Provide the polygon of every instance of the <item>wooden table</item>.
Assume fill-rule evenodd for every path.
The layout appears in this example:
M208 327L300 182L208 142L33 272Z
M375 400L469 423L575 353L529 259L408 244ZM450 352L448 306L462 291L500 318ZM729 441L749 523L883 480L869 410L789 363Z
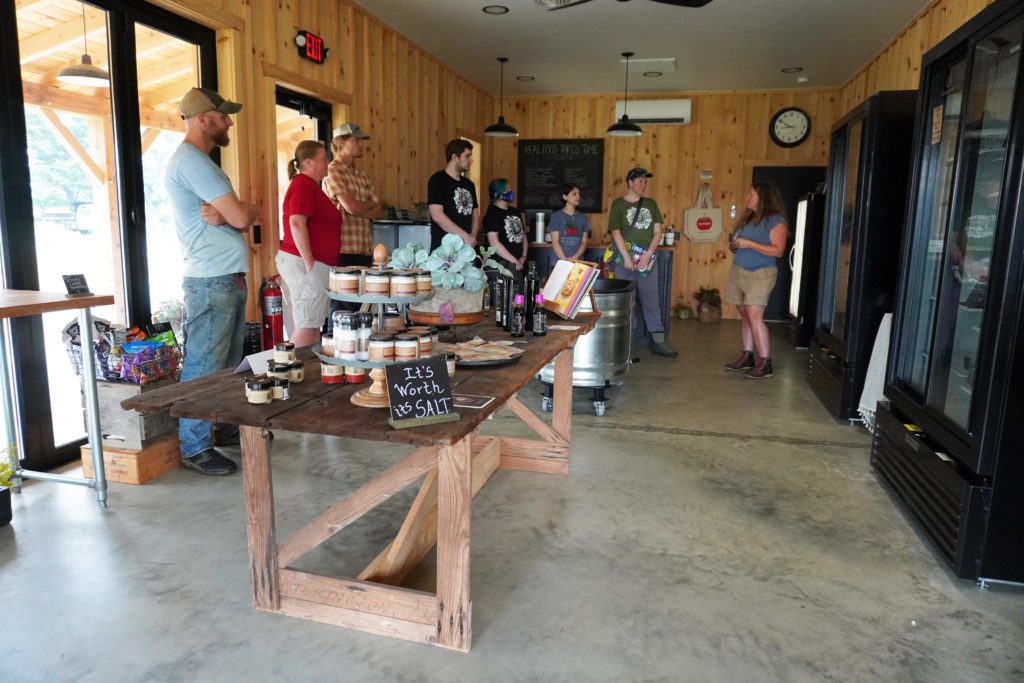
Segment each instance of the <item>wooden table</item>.
M498 467L555 474L568 474L572 393L572 348L579 336L591 330L598 316L581 317L565 330L552 330L547 336L531 338L518 364L479 370L457 369L455 393L490 396L497 399L481 410L462 410L461 421L397 430L388 426L388 410L359 408L349 402L350 394L366 385L322 385L318 361L308 362L304 382L293 385L290 400L263 405L247 404L241 377L228 371L139 395L123 402L123 407L147 413L168 410L172 416L240 425L253 605L260 609L468 652L471 644L470 559L471 500ZM410 444L416 450L279 543L275 535L269 433L271 429ZM422 477L423 482L397 535L355 579L337 579L289 569L294 561ZM516 392L554 358L553 424L549 425L518 400ZM504 405L542 437L538 440L480 435L481 423ZM401 587L401 583L436 544L437 565L436 594ZM485 338L508 338L490 321L469 330ZM299 356L313 357L307 348Z
M20 467L20 450L15 428L14 408L16 400L7 365L7 324L0 324L0 385L7 394L4 403L7 443L16 447L11 452L11 465L13 470L12 489L20 493L22 479L27 478L85 486L95 489L99 506L106 507L107 489L103 462L102 441L97 398L95 363L93 344L91 307L114 304L113 296L91 294L73 297L63 294L24 290L0 289L0 320L66 310L79 310L79 318L89 438L94 468L94 479L88 479L27 470Z

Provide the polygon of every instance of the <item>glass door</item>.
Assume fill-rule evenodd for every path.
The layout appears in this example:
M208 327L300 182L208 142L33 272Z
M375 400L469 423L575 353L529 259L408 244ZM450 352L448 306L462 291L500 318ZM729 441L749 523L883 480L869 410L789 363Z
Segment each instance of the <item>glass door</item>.
M288 175L288 166L295 153L298 143L307 140L318 140L324 144L330 159L331 153L331 106L325 102L278 86L276 90L277 169L278 181L278 206L279 240L284 239L284 226L280 222L284 196L290 181Z
M832 297L831 332L838 340L844 340L846 331L847 301L854 234L856 224L857 194L860 166L863 119L859 119L848 126L842 183L839 189L842 197L836 203L840 211L837 249L834 261L836 272Z
M947 233L934 339L931 350L932 361L928 377L927 403L958 426L969 432L971 402L979 353L985 325L984 312L1005 168L1008 137L1020 58L1024 19L1019 19L977 43L974 50L965 108L958 174L959 178L950 229Z
M791 248L790 257L792 273L792 278L789 302L789 313L792 318L798 320L800 316L799 304L804 255L804 244L806 229L808 199L802 199L798 202L796 216L796 228L793 247Z

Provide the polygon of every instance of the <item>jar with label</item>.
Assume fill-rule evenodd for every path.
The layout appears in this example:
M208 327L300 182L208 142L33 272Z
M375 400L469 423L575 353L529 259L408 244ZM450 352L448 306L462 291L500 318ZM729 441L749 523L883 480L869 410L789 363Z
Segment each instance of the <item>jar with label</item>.
M348 383L357 384L365 382L367 372L366 368L360 367L345 367L345 379Z
M391 275L390 287L391 297L412 297L417 295L417 282L416 275L410 271L393 271Z
M357 358L362 361L369 360L369 340L372 334L373 318L373 314L369 312L361 312L357 314L358 320Z
M283 363L275 361L268 361L267 368L267 376L271 378L289 378L290 363Z
M288 400L290 397L290 380L283 378L275 378L272 380L273 400Z
M338 310L332 313L334 357L345 360L357 360L358 335L358 320L355 313L348 311Z
M361 273L358 269L346 268L339 271L338 277L340 289L340 293L354 295L358 295L360 291Z
M415 360L419 358L419 336L415 334L404 333L394 336L394 355L396 361L404 361Z
M324 334L321 338L321 351L322 355L333 357L334 354L333 339L332 335Z
M368 342L368 352L370 361L381 362L390 362L395 360L395 348L394 335L383 333L375 333L370 336Z
M390 271L377 271L371 270L365 272L363 289L365 295L384 297L390 297L390 285L391 275Z
M416 291L418 295L427 295L431 294L433 290L432 281L432 275L429 271L423 270L415 270L416 282Z
M282 342L275 345L274 349L273 358L275 362L284 363L289 363L295 360L295 347L293 343L289 342Z
M421 328L416 333L419 340L419 358L429 358L432 354L432 337L429 328Z
M304 362L300 360L297 360L289 365L289 380L293 383L298 383L304 381Z
M251 404L260 404L271 403L273 396L272 380L262 377L256 377L246 381L246 395L247 401Z
M343 366L321 362L321 380L323 384L340 384L344 383L345 375Z

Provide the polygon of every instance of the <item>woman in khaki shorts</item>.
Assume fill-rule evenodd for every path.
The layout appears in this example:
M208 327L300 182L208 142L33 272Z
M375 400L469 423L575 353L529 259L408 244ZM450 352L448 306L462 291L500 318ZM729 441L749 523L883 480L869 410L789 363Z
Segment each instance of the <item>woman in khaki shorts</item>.
M763 318L765 308L777 278L776 259L784 254L788 233L784 204L774 183L760 182L752 184L745 198L746 211L731 239L730 250L734 252L734 259L726 292L726 300L736 305L741 315L742 352L737 360L724 366L731 371L746 371L746 378L755 379L771 377L773 373L769 350L769 333Z

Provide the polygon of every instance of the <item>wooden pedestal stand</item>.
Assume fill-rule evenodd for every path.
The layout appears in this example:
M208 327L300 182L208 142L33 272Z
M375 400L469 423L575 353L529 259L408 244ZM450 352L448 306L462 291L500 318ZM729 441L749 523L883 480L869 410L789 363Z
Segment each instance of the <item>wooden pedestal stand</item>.
M385 408L389 407L389 401L386 388L385 379L385 371L381 368L374 368L369 372L369 376L372 382L371 386L355 393L351 396L350 400L354 405L366 408Z

